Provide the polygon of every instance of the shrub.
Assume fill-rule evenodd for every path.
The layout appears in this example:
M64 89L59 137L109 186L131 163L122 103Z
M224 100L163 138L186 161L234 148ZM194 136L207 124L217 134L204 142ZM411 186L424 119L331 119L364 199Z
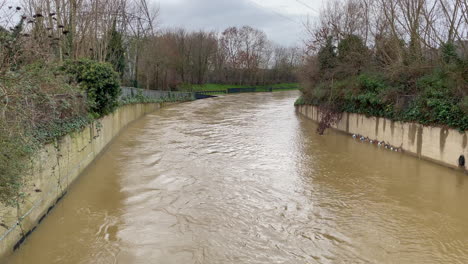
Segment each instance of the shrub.
M303 96L301 96L295 101L294 105L295 105L297 106L306 104L304 99Z
M450 43L444 43L441 47L442 58L445 63L459 63L460 61L460 59L457 54L456 47L454 44L449 42Z
M318 53L318 57L319 67L321 71L326 71L332 69L336 66L337 60L336 48L333 44L331 38L328 38L325 46L322 47Z
M468 96L464 96L462 100L460 101L459 105L460 109L464 112L464 114L468 116Z
M380 92L386 89L387 85L384 79L378 76L375 76L367 74L362 74L357 77L360 86L362 90L372 92Z
M82 59L75 61L66 61L62 69L71 75L80 86L86 91L87 97L91 112L97 116L102 116L111 113L118 105L118 99L121 93L119 78L118 73L114 71L111 64L107 63L98 62L86 59Z

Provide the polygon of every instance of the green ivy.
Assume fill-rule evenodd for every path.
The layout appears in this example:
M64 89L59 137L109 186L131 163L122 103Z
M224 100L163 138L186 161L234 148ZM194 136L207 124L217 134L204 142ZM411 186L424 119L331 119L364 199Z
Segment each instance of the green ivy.
M63 120L57 120L54 122L42 125L35 130L32 135L39 143L44 144L50 143L57 139L62 137L73 132L80 131L86 126L94 121L93 115L89 115L85 116L76 117L71 119Z
M29 144L20 137L9 136L3 133L0 133L0 202L11 206L15 205L19 194L23 185L24 177L23 178L24 173L29 167L28 159L33 151Z

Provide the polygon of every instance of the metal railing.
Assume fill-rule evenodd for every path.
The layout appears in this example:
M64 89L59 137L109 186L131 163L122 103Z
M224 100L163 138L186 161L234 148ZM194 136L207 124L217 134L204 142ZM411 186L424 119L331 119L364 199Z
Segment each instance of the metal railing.
M140 95L153 99L159 99L163 100L167 99L174 100L192 100L195 98L194 93L190 92L176 92L172 91L152 90L145 89L130 87L121 87L121 91L122 91L120 98L120 99L131 98Z

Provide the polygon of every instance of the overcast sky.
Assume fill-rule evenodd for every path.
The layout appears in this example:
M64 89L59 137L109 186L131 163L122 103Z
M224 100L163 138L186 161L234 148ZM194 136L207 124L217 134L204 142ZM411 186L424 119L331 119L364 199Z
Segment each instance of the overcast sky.
M303 24L307 19L308 16L312 17L316 15L322 4L322 0L150 0L154 4L160 6L160 15L159 20L161 28L182 27L193 30L198 30L200 29L221 31L230 26L238 26L249 25L262 30L267 33L269 39L279 44L288 45L301 44L305 34Z

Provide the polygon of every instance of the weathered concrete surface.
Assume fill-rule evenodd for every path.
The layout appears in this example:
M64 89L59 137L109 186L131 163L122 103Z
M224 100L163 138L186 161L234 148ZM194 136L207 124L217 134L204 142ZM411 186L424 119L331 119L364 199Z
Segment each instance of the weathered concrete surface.
M113 113L86 127L82 131L70 134L51 144L46 145L37 155L33 163L31 176L26 177L25 190L25 201L18 206L18 208L5 206L0 203L0 259L12 253L14 247L19 245L21 240L28 236L58 201L66 191L70 185L115 137L124 128L130 123L148 113L160 108L162 104L149 103L151 104L141 104L127 105L120 108Z
M458 159L462 154L468 159L468 135L467 131L461 133L457 130L438 127L425 126L415 123L396 122L385 118L369 117L360 114L344 113L341 119L333 128L351 134L359 134L374 140L384 141L388 144L400 148L406 153L418 156L419 158L432 161L449 167L458 168ZM320 121L320 116L317 107L309 105L296 106L296 110L307 117L315 121Z

